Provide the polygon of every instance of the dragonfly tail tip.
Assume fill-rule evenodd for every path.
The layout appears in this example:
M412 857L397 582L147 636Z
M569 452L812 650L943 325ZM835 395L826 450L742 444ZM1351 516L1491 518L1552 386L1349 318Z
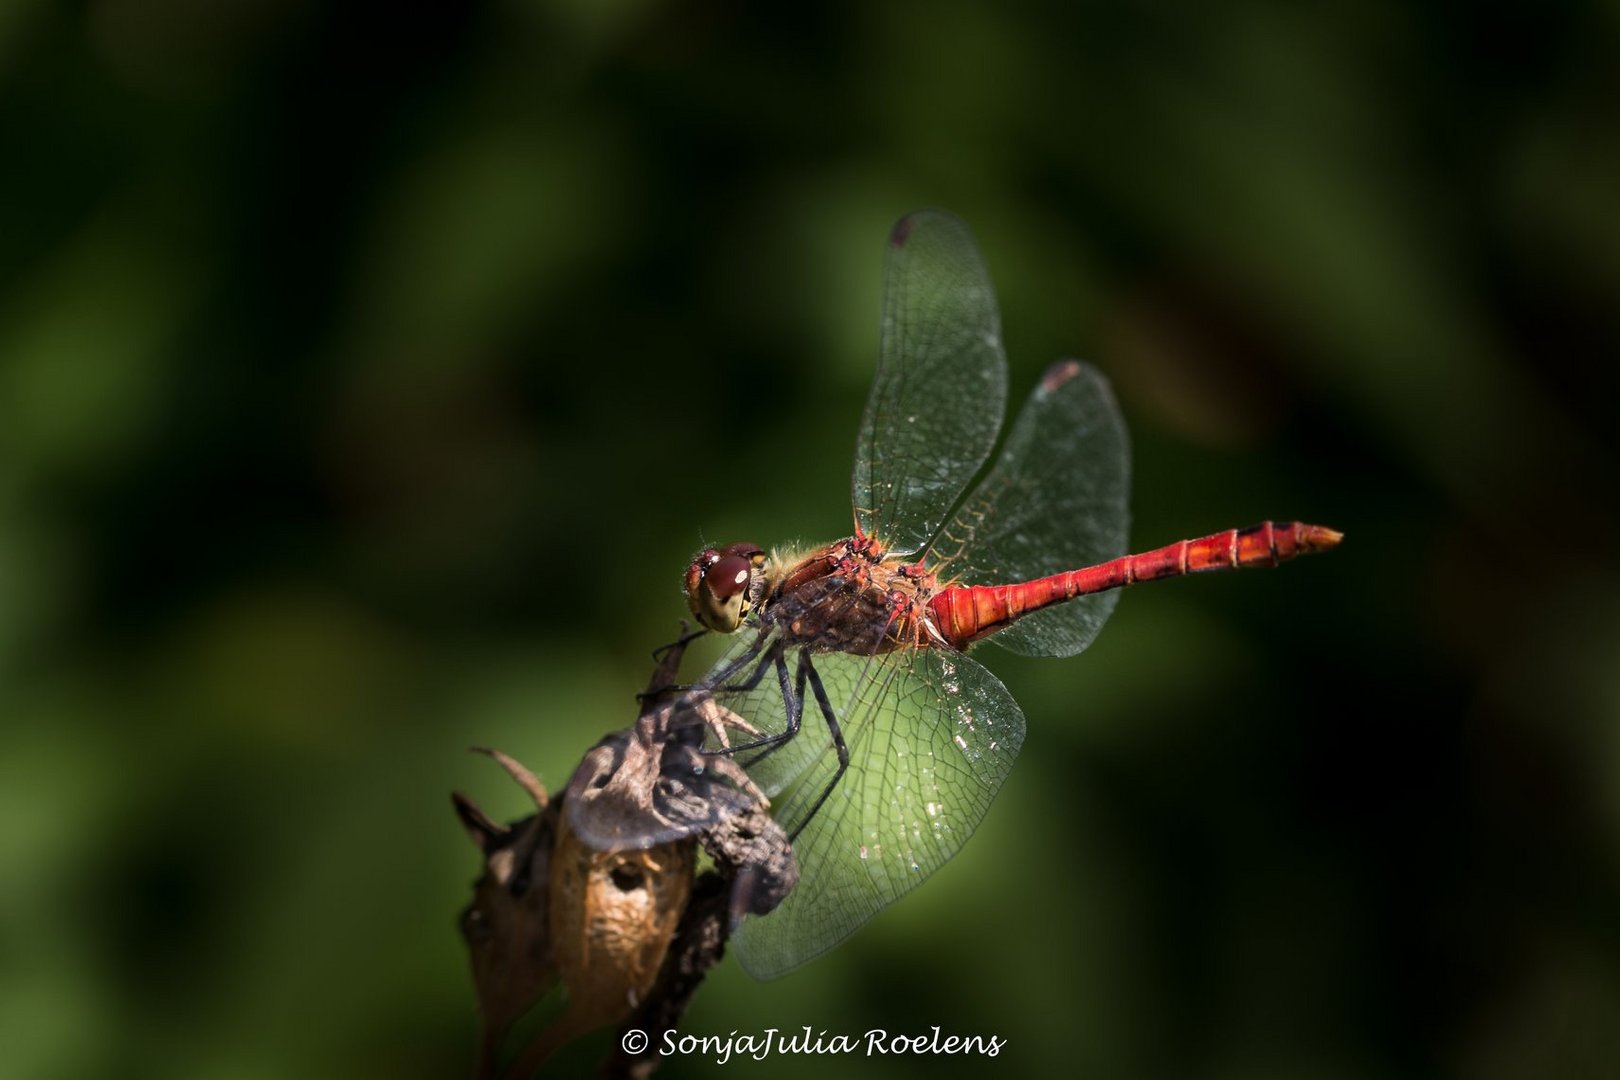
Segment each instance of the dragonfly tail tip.
M1307 552L1325 552L1337 546L1343 538L1343 532L1326 527L1315 525L1302 525L1299 545Z

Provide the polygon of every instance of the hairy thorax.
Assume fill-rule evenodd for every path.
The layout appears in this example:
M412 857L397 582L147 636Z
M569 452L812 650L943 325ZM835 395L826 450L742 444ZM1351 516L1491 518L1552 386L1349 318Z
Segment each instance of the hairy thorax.
M930 647L946 643L934 624L927 603L938 590L937 579L919 564L884 558L882 543L871 537L850 537L800 556L786 555L771 560L779 571L762 605L761 622L778 630L789 642L819 652L841 652L863 655L885 653L901 647Z

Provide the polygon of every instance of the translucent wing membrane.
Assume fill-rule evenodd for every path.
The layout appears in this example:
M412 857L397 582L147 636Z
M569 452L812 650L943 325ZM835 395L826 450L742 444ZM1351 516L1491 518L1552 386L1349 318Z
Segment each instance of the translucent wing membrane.
M790 831L803 827L794 844L801 874L799 887L769 916L745 921L736 943L743 967L759 979L779 976L836 945L888 904L918 885L955 853L976 828L1009 771L1024 737L1023 714L992 673L960 654L933 650L905 650L876 657L832 652L809 653L814 674L807 679L801 733L748 765L750 775L774 798L776 818ZM787 718L768 639L761 650L758 641L739 643L737 656L755 651L771 668L750 691L716 691L726 707L775 732ZM838 755L812 685L818 679L839 724L849 753L849 768L820 809L805 821L837 773ZM799 654L788 648L782 658L795 678ZM760 751L744 751L737 756L746 762Z
M942 577L970 584L995 584L1032 579L1109 560L1127 553L1129 453L1125 428L1107 381L1094 368L1072 360L1050 366L1019 416L994 467L970 495L934 544L935 570ZM1072 600L1026 616L988 639L1024 655L1072 656L1089 645L1111 612L1119 594L1115 590Z
M997 307L990 278L966 224L947 214L931 210L905 217L891 233L885 268L880 356L857 442L852 487L857 529L882 539L896 555L923 550L991 451L1001 424L1006 400L1006 370Z

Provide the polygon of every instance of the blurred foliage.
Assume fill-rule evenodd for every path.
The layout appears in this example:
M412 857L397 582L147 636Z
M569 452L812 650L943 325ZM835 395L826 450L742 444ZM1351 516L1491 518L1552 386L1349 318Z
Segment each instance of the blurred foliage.
M683 563L704 539L820 540L845 532L849 454L874 351L882 241L892 220L921 205L950 207L977 231L1000 290L1017 400L1057 355L1091 358L1114 378L1135 442L1134 540L1140 547L1269 517L1322 521L1348 534L1328 559L1133 591L1088 655L1030 663L986 650L1031 720L1025 753L980 835L938 877L826 959L762 987L727 965L698 996L685 1030L996 1033L1010 1042L1000 1058L934 1061L946 1071L1149 1076L1593 1076L1620 1055L1620 568L1616 556L1620 157L1615 4L1423 5L833 3L782 10L704 0L530 0L417 7L290 0L17 2L0 7L0 1036L7 1076L459 1076L473 1051L472 991L454 921L479 863L448 808L452 786L515 818L522 799L468 744L503 747L559 788L588 744L631 719L653 646L674 635ZM772 1074L883 1076L919 1062L858 1058L773 1060ZM693 1058L669 1063L670 1077L721 1071Z

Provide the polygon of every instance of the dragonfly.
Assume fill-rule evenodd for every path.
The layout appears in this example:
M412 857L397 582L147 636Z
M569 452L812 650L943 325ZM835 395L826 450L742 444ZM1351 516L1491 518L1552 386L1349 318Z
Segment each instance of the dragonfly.
M878 366L860 424L852 478L853 535L806 551L770 551L746 542L702 549L687 568L688 606L704 629L737 636L686 701L715 699L744 723L719 731L708 752L737 754L792 838L800 884L773 913L743 921L735 941L743 968L759 979L780 976L833 947L952 858L983 819L1024 741L1025 717L1005 686L966 651L983 640L1025 655L1070 656L1092 643L1124 586L1207 571L1271 565L1336 546L1342 534L1323 526L1269 521L1127 555L1129 452L1123 420L1105 378L1091 366L1067 359L1047 368L992 461L1006 406L1008 376L996 299L985 263L966 224L943 211L923 211L900 220L887 239Z

